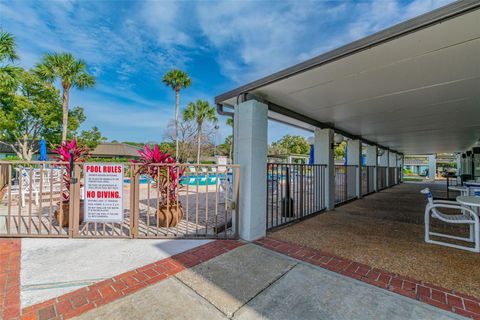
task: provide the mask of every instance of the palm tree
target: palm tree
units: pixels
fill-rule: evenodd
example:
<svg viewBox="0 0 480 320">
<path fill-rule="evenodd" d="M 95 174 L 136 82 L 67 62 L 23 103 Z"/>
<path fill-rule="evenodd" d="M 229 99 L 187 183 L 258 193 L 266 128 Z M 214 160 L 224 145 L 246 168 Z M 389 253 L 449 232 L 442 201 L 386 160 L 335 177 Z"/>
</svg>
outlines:
<svg viewBox="0 0 480 320">
<path fill-rule="evenodd" d="M 5 60 L 9 60 L 13 62 L 14 60 L 18 59 L 18 56 L 16 52 L 16 48 L 15 39 L 13 35 L 0 29 L 0 62 L 4 62 Z"/>
<path fill-rule="evenodd" d="M 180 89 L 186 88 L 191 85 L 191 80 L 187 73 L 186 73 L 178 69 L 174 69 L 167 72 L 164 76 L 162 82 L 166 85 L 171 87 L 175 91 L 176 97 L 175 95 L 176 100 L 175 109 L 175 137 L 176 143 L 175 154 L 175 158 L 178 162 L 178 152 L 179 148 L 178 133 L 178 123 L 179 103 L 180 103 L 179 99 Z"/>
<path fill-rule="evenodd" d="M 9 63 L 13 62 L 19 58 L 16 52 L 16 48 L 15 37 L 11 34 L 4 31 L 0 28 L 0 81 L 3 88 L 9 87 L 10 88 L 14 87 L 17 79 L 18 74 L 21 69 Z"/>
<path fill-rule="evenodd" d="M 229 159 L 232 160 L 233 141 L 233 134 L 232 132 L 232 137 L 230 142 L 229 153 Z M 227 118 L 226 124 L 231 127 L 233 132 L 234 120 L 234 119 L 230 117 L 231 118 Z"/>
<path fill-rule="evenodd" d="M 208 101 L 202 100 L 197 100 L 196 104 L 192 102 L 183 110 L 183 116 L 184 120 L 189 121 L 195 120 L 197 124 L 197 163 L 200 164 L 200 158 L 202 135 L 202 127 L 205 121 L 210 122 L 216 123 L 218 120 L 216 114 L 216 109 L 210 105 Z"/>
<path fill-rule="evenodd" d="M 36 66 L 35 71 L 36 74 L 43 79 L 51 83 L 58 79 L 60 80 L 63 91 L 63 105 L 62 142 L 66 141 L 67 137 L 68 122 L 69 96 L 70 89 L 73 87 L 80 89 L 95 86 L 95 77 L 87 72 L 86 63 L 82 60 L 77 60 L 71 53 L 54 53 L 52 54 L 46 54 L 41 62 Z"/>
</svg>

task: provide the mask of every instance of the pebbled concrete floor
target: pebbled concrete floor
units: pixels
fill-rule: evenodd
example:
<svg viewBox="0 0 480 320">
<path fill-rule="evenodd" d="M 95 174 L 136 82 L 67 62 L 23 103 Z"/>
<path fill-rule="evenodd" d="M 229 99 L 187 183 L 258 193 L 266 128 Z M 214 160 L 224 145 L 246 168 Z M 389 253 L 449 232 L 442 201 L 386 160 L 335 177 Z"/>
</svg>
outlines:
<svg viewBox="0 0 480 320">
<path fill-rule="evenodd" d="M 183 272 L 158 284 L 81 315 L 76 319 L 263 319 L 356 319 L 360 320 L 381 319 L 416 319 L 429 320 L 464 319 L 459 316 L 378 288 L 290 258 L 252 244 L 248 244 Z"/>
</svg>

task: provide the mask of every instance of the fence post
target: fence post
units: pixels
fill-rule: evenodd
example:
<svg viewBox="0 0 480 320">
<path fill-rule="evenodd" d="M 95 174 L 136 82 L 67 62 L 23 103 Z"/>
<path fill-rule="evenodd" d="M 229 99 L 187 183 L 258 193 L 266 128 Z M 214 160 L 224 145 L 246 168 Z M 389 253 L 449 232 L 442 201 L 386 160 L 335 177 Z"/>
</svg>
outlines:
<svg viewBox="0 0 480 320">
<path fill-rule="evenodd" d="M 71 160 L 70 169 L 70 174 L 69 207 L 69 237 L 74 237 L 78 235 L 79 229 L 80 207 L 80 182 L 81 170 L 80 166 L 75 164 Z"/>
<path fill-rule="evenodd" d="M 233 212 L 235 215 L 235 219 L 232 218 L 232 227 L 234 223 L 234 238 L 237 239 L 239 238 L 239 234 L 240 212 L 239 190 L 240 176 L 240 167 L 233 167 L 234 177 L 234 189 L 235 197 L 231 196 L 235 199 L 235 206 Z"/>
<path fill-rule="evenodd" d="M 130 206 L 130 211 L 131 219 L 130 223 L 131 233 L 130 238 L 138 238 L 139 212 L 139 183 L 138 176 L 136 172 L 137 166 L 132 164 L 133 169 L 132 170 L 130 182 L 130 197 L 131 201 Z"/>
</svg>

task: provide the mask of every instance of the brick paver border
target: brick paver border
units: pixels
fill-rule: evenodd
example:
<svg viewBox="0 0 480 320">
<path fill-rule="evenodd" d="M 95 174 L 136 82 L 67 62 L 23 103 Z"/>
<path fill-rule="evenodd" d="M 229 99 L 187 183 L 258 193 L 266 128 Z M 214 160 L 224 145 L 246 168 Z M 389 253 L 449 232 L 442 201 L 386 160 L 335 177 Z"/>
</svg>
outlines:
<svg viewBox="0 0 480 320">
<path fill-rule="evenodd" d="M 243 245 L 241 241 L 229 240 L 217 240 L 170 257 L 121 274 L 114 277 L 37 304 L 27 307 L 20 311 L 19 286 L 20 249 L 19 240 L 15 240 L 10 247 L 0 242 L 1 258 L 0 271 L 4 270 L 4 265 L 10 268 L 9 277 L 4 279 L 1 272 L 0 277 L 4 286 L 0 293 L 8 290 L 7 295 L 2 297 L 2 306 L 7 306 L 3 319 L 7 320 L 28 319 L 37 319 L 41 320 L 54 319 L 68 319 L 108 303 L 146 287 L 152 285 L 188 268 L 192 267 Z M 5 250 L 5 255 L 13 256 L 10 260 L 16 260 L 12 263 L 4 263 L 3 250 Z"/>
<path fill-rule="evenodd" d="M 6 319 L 18 317 L 20 310 L 20 267 L 21 245 L 21 241 L 18 239 L 0 239 L 0 319 Z"/>
<path fill-rule="evenodd" d="M 476 319 L 480 319 L 480 299 L 417 280 L 405 277 L 359 263 L 317 250 L 284 241 L 267 237 L 255 241 L 255 243 L 269 249 L 326 269 L 396 293 L 460 315 Z"/>
</svg>

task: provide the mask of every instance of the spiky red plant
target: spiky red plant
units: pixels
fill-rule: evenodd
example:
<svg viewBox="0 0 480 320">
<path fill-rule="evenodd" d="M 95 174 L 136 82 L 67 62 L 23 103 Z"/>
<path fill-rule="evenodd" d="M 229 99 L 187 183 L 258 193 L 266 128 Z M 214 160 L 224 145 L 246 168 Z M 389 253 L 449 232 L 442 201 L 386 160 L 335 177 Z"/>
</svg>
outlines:
<svg viewBox="0 0 480 320">
<path fill-rule="evenodd" d="M 72 139 L 70 142 L 66 141 L 56 147 L 53 151 L 57 156 L 52 157 L 59 162 L 68 162 L 64 166 L 66 171 L 63 171 L 63 177 L 65 189 L 62 192 L 62 196 L 64 202 L 69 200 L 70 192 L 69 194 L 70 189 L 71 171 L 70 162 L 71 154 L 73 157 L 73 162 L 83 162 L 88 159 L 89 155 L 89 149 L 87 148 L 77 146 L 75 139 Z"/>
<path fill-rule="evenodd" d="M 154 146 L 153 150 L 146 145 L 145 145 L 143 150 L 139 150 L 138 152 L 140 156 L 140 161 L 133 161 L 142 164 L 139 170 L 139 172 L 150 176 L 156 183 L 160 193 L 162 196 L 165 202 L 176 203 L 177 201 L 177 192 L 182 186 L 180 180 L 184 173 L 185 169 L 171 164 L 176 164 L 175 158 L 165 152 L 160 151 L 158 145 Z"/>
</svg>

